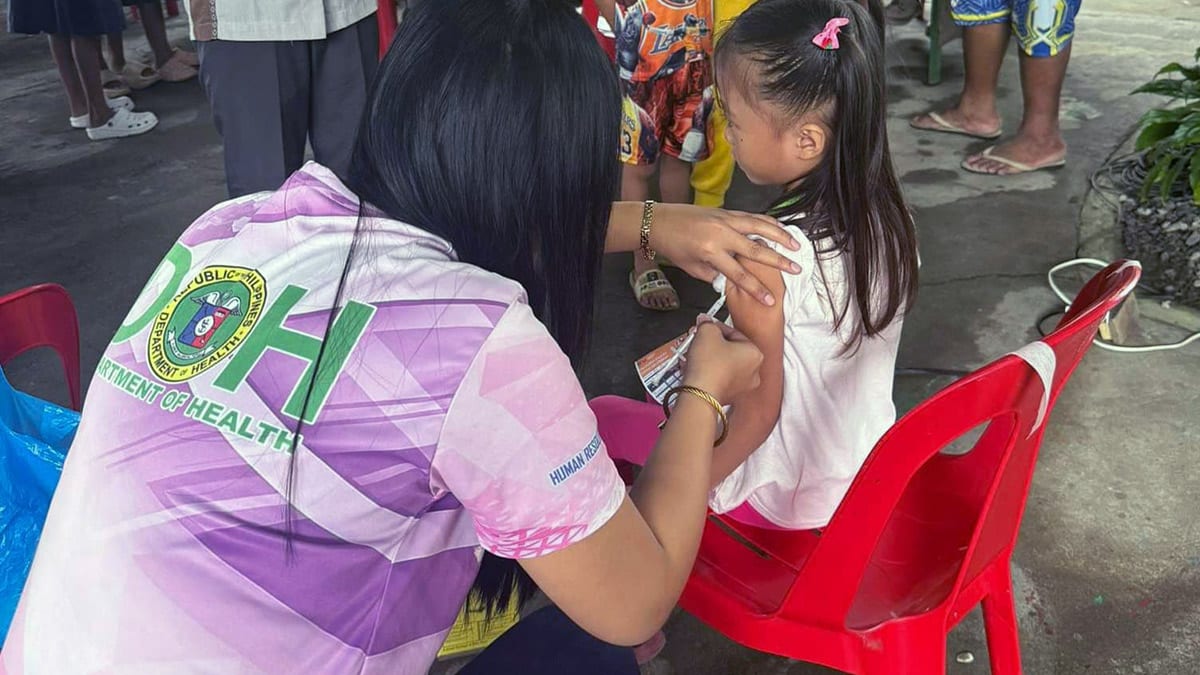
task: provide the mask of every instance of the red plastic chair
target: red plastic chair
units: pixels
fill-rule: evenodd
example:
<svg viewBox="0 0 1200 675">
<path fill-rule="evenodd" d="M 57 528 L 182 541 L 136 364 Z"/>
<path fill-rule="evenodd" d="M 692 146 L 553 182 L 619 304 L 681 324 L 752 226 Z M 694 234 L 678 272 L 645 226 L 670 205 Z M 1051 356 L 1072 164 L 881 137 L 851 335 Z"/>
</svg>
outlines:
<svg viewBox="0 0 1200 675">
<path fill-rule="evenodd" d="M 1042 382 L 1026 362 L 1010 354 L 958 381 L 907 414 L 878 442 L 828 526 L 822 531 L 789 532 L 758 529 L 713 515 L 706 525 L 696 563 L 680 602 L 683 608 L 739 643 L 758 650 L 859 674 L 927 675 L 945 673 L 946 634 L 982 601 L 992 672 L 998 675 L 1021 673 L 1019 638 L 1009 565 L 1046 421 L 1035 427 L 1043 394 Z M 1086 285 L 1055 331 L 1043 340 L 1056 357 L 1046 413 L 1091 344 L 1099 326 L 1136 285 L 1141 267 L 1135 262 L 1117 262 L 1100 272 Z M 661 415 L 652 405 L 605 396 L 593 402 L 605 443 L 653 443 Z M 986 430 L 967 454 L 940 453 L 949 443 L 984 425 Z"/>
<path fill-rule="evenodd" d="M 379 39 L 379 46 L 378 53 L 381 60 L 386 54 L 397 28 L 397 9 L 395 0 L 378 0 L 377 7 L 377 16 Z"/>
<path fill-rule="evenodd" d="M 387 51 L 397 28 L 396 0 L 378 0 L 377 7 L 377 18 L 379 29 L 379 58 L 383 58 Z M 615 58 L 615 39 L 606 37 L 599 32 L 598 27 L 599 9 L 593 0 L 583 0 L 582 7 L 583 15 L 596 38 L 611 60 Z"/>
<path fill-rule="evenodd" d="M 38 347 L 50 347 L 58 354 L 66 374 L 72 409 L 81 410 L 79 327 L 75 308 L 67 291 L 57 284 L 43 284 L 20 290 L 0 298 L 0 366 L 4 365 L 20 354 Z"/>
<path fill-rule="evenodd" d="M 616 39 L 604 35 L 599 31 L 598 22 L 600 16 L 599 9 L 594 0 L 583 0 L 582 5 L 582 15 L 599 43 L 606 53 L 610 60 L 615 60 Z M 611 26 L 614 17 L 607 17 L 606 19 Z"/>
</svg>

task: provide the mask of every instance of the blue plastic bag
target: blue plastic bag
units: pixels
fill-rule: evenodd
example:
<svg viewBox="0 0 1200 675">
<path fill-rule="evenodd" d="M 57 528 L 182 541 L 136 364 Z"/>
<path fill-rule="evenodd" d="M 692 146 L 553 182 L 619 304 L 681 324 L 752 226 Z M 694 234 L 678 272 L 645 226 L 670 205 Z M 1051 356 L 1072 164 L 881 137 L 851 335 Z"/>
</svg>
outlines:
<svg viewBox="0 0 1200 675">
<path fill-rule="evenodd" d="M 79 414 L 14 390 L 0 369 L 0 645 L 4 641 L 30 568 L 52 496 L 61 474 L 65 457 L 79 424 Z"/>
</svg>

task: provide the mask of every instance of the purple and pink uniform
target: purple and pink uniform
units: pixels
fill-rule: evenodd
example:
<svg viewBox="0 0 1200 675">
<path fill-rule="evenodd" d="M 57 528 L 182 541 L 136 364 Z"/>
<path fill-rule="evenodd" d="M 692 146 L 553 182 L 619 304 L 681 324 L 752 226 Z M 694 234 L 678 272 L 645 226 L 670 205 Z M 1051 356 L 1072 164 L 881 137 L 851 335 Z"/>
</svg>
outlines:
<svg viewBox="0 0 1200 675">
<path fill-rule="evenodd" d="M 568 360 L 531 311 L 519 284 L 458 261 L 446 241 L 396 221 L 368 217 L 339 311 L 325 335 L 359 210 L 358 200 L 328 170 L 310 163 L 273 194 L 255 195 L 218 206 L 191 225 L 156 271 L 100 362 L 16 618 L 0 656 L 0 673 L 426 673 L 478 571 L 481 548 L 512 559 L 546 555 L 583 539 L 607 522 L 626 496 L 597 433 L 596 423 Z"/>
</svg>

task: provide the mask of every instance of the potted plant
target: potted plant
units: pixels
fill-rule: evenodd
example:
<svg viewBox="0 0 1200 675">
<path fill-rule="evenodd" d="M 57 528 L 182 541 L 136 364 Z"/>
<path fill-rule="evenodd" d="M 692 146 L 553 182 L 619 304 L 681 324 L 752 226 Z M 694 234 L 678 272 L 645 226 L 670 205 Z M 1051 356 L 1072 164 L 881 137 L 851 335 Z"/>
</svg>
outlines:
<svg viewBox="0 0 1200 675">
<path fill-rule="evenodd" d="M 1200 204 L 1200 48 L 1195 55 L 1195 65 L 1189 67 L 1176 62 L 1164 66 L 1153 79 L 1133 92 L 1167 96 L 1173 105 L 1147 112 L 1141 119 L 1141 130 L 1136 141 L 1136 149 L 1144 154 L 1145 163 L 1149 168 L 1139 196 L 1144 203 L 1152 193 L 1157 193 L 1164 202 L 1180 191 L 1189 192 L 1194 204 Z"/>
<path fill-rule="evenodd" d="M 1124 184 L 1128 192 L 1121 200 L 1126 204 L 1135 204 L 1133 209 L 1123 209 L 1122 218 L 1125 244 L 1131 255 L 1141 260 L 1146 268 L 1145 280 L 1162 289 L 1169 298 L 1200 309 L 1200 52 L 1198 48 L 1191 66 L 1175 62 L 1163 66 L 1151 81 L 1136 89 L 1133 93 L 1158 95 L 1169 99 L 1164 107 L 1149 111 L 1141 119 L 1135 145 L 1138 155 L 1134 179 Z"/>
</svg>

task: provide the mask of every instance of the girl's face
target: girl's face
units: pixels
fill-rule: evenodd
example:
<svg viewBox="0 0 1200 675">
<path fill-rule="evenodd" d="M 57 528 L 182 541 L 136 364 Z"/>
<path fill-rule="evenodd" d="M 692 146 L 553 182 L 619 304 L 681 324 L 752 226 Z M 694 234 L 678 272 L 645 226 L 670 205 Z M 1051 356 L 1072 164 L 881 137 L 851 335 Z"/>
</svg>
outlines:
<svg viewBox="0 0 1200 675">
<path fill-rule="evenodd" d="M 816 115 L 808 114 L 793 124 L 782 127 L 776 120 L 783 118 L 783 113 L 765 110 L 772 104 L 763 102 L 756 106 L 747 101 L 737 86 L 722 89 L 719 93 L 722 106 L 728 121 L 725 136 L 731 147 L 735 160 L 752 183 L 759 185 L 789 185 L 809 174 L 820 162 L 831 134 L 829 128 Z"/>
</svg>

